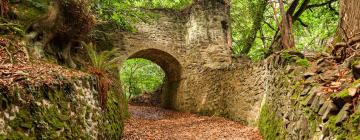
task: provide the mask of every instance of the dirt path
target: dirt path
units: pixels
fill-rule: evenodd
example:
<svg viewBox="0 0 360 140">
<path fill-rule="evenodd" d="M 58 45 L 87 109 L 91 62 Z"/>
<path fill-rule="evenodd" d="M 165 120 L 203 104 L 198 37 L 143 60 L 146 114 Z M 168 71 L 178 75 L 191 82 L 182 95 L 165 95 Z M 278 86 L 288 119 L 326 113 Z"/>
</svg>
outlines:
<svg viewBox="0 0 360 140">
<path fill-rule="evenodd" d="M 171 140 L 177 139 L 182 140 L 208 140 L 212 139 L 241 140 L 261 140 L 261 137 L 257 129 L 244 126 L 232 121 L 227 120 L 223 118 L 213 117 L 208 117 L 200 116 L 192 114 L 176 112 L 153 107 L 131 106 L 130 105 L 129 110 L 131 114 L 131 118 L 125 123 L 124 138 L 122 139 L 129 140 L 139 139 L 154 140 L 164 139 L 166 140 L 170 139 Z"/>
</svg>

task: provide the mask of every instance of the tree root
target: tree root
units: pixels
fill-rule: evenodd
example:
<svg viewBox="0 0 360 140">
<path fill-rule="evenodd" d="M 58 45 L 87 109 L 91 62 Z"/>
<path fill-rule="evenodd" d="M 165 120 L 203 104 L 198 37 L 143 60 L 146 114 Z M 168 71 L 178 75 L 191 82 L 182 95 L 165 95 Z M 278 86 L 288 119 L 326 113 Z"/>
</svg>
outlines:
<svg viewBox="0 0 360 140">
<path fill-rule="evenodd" d="M 7 49 L 9 45 L 8 44 L 5 48 L 4 46 L 6 53 L 7 51 L 7 53 L 9 57 L 10 63 L 13 64 L 14 62 L 13 63 L 13 58 L 11 52 Z"/>
</svg>

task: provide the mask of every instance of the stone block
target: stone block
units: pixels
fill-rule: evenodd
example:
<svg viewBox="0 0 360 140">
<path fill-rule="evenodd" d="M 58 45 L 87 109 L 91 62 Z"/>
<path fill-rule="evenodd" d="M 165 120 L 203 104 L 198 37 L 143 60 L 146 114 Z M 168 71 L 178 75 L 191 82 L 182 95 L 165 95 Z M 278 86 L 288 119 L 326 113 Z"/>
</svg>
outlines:
<svg viewBox="0 0 360 140">
<path fill-rule="evenodd" d="M 306 98 L 302 104 L 307 106 L 311 105 L 316 95 L 315 96 L 315 92 L 311 92 L 309 96 Z"/>
<path fill-rule="evenodd" d="M 345 120 L 349 118 L 349 112 L 352 105 L 350 103 L 346 103 L 340 111 L 337 116 L 337 118 L 335 124 L 338 125 L 342 124 Z"/>
<path fill-rule="evenodd" d="M 320 108 L 320 96 L 318 96 L 316 95 L 313 100 L 312 105 L 311 103 L 311 108 L 314 112 L 318 112 Z"/>
<path fill-rule="evenodd" d="M 332 112 L 334 112 L 338 110 L 337 106 L 330 100 L 329 100 L 327 101 L 326 101 L 322 107 L 320 109 L 318 113 L 318 114 L 322 116 L 322 120 L 325 121 L 327 121 Z"/>
<path fill-rule="evenodd" d="M 312 89 L 309 85 L 307 88 L 300 93 L 300 96 L 304 96 L 308 94 L 311 90 Z"/>
<path fill-rule="evenodd" d="M 360 100 L 357 104 L 357 108 L 356 106 L 355 111 L 357 113 L 360 113 Z"/>
</svg>

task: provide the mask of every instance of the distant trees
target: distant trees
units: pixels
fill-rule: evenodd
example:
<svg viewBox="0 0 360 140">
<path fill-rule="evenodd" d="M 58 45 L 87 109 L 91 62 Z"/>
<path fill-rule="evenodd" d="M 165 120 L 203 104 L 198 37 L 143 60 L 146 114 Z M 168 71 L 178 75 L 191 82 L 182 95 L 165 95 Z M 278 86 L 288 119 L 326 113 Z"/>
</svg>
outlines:
<svg viewBox="0 0 360 140">
<path fill-rule="evenodd" d="M 272 53 L 283 49 L 295 47 L 301 51 L 313 51 L 324 50 L 327 39 L 332 37 L 335 32 L 337 26 L 338 12 L 338 5 L 337 0 L 320 0 L 316 1 L 306 0 L 256 0 L 252 1 L 242 0 L 233 0 L 231 13 L 232 21 L 233 41 L 234 39 L 233 49 L 236 54 L 243 54 L 248 55 L 254 59 L 260 59 Z M 256 36 L 255 39 L 245 39 L 252 35 Z M 260 7 L 265 3 L 265 9 L 263 12 Z M 260 28 L 255 28 L 255 23 L 260 24 Z M 260 21 L 252 22 L 256 20 L 261 19 Z"/>
<path fill-rule="evenodd" d="M 124 92 L 127 94 L 128 99 L 141 94 L 145 92 L 153 92 L 159 89 L 164 82 L 165 78 L 165 72 L 157 65 L 149 60 L 137 58 L 133 59 L 130 59 L 125 62 L 120 72 L 120 77 L 123 87 Z"/>
</svg>

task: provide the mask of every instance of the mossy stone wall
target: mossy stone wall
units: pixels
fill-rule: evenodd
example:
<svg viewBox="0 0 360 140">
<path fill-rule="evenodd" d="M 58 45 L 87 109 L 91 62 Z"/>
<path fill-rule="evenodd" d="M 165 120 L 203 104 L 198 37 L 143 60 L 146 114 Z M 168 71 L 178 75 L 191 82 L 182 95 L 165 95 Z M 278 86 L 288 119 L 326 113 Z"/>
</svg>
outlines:
<svg viewBox="0 0 360 140">
<path fill-rule="evenodd" d="M 106 107 L 101 108 L 99 104 L 95 81 L 93 77 L 83 77 L 83 78 L 68 80 L 64 79 L 61 83 L 54 85 L 45 85 L 38 87 L 32 87 L 30 84 L 26 89 L 12 90 L 1 88 L 0 93 L 0 139 L 118 139 L 122 136 L 124 112 L 127 112 L 124 106 L 121 93 L 116 93 L 111 90 L 108 94 L 108 101 Z"/>
</svg>

